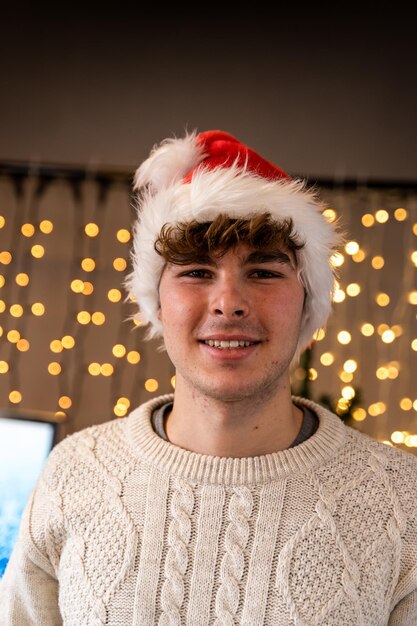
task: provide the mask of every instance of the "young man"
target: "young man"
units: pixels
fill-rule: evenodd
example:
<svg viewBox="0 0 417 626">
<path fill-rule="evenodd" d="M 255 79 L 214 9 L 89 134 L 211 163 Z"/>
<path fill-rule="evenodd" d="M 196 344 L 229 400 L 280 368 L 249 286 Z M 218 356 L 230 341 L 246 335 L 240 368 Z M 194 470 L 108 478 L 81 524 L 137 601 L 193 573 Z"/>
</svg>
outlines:
<svg viewBox="0 0 417 626">
<path fill-rule="evenodd" d="M 144 403 L 126 418 L 91 427 L 70 436 L 55 447 L 27 506 L 18 542 L 0 588 L 1 626 L 171 625 L 208 626 L 416 626 L 417 620 L 417 459 L 344 425 L 340 418 L 309 400 L 291 396 L 290 372 L 316 331 L 325 325 L 331 308 L 334 278 L 330 258 L 339 243 L 339 232 L 322 217 L 323 205 L 301 180 L 296 180 L 227 133 L 210 131 L 161 142 L 137 171 L 138 219 L 134 230 L 133 269 L 125 285 L 137 301 L 141 322 L 149 327 L 148 337 L 161 337 L 176 370 L 175 392 Z"/>
</svg>

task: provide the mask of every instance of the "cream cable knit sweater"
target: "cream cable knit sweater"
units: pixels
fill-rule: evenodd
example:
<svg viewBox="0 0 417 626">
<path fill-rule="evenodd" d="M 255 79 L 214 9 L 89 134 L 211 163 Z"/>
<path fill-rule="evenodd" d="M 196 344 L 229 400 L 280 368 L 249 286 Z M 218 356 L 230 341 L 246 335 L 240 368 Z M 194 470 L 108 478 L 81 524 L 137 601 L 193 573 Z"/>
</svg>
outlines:
<svg viewBox="0 0 417 626">
<path fill-rule="evenodd" d="M 176 625 L 199 626 L 417 626 L 417 457 L 380 443 L 343 424 L 338 417 L 310 401 L 294 398 L 295 403 L 308 405 L 319 415 L 320 427 L 310 439 L 291 449 L 259 457 L 238 459 L 205 456 L 187 451 L 158 438 L 150 424 L 151 410 L 172 398 L 166 395 L 147 402 L 125 418 L 93 426 L 68 437 L 54 448 L 25 512 L 18 542 L 0 586 L 0 626 L 161 626 Z"/>
</svg>

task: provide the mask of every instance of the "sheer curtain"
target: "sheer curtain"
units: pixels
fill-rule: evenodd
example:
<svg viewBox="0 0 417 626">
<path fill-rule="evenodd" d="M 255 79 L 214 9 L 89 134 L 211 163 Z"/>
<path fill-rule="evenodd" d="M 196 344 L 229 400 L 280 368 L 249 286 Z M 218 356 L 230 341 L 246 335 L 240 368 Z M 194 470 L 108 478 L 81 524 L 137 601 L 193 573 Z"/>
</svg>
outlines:
<svg viewBox="0 0 417 626">
<path fill-rule="evenodd" d="M 173 367 L 157 341 L 144 342 L 144 330 L 130 320 L 136 305 L 128 299 L 121 283 L 130 268 L 129 256 L 131 229 L 135 216 L 130 173 L 101 174 L 50 168 L 32 172 L 29 167 L 18 169 L 2 166 L 0 176 L 0 407 L 55 412 L 63 419 L 61 437 L 83 427 L 121 417 L 143 401 L 158 394 L 171 392 L 175 383 Z M 339 219 L 347 244 L 334 259 L 339 276 L 333 314 L 324 333 L 320 332 L 293 375 L 294 394 L 301 393 L 331 406 L 346 422 L 374 437 L 417 453 L 417 394 L 414 375 L 417 368 L 417 279 L 417 186 L 393 184 L 340 184 L 316 181 L 322 197 L 328 205 L 327 219 Z"/>
</svg>

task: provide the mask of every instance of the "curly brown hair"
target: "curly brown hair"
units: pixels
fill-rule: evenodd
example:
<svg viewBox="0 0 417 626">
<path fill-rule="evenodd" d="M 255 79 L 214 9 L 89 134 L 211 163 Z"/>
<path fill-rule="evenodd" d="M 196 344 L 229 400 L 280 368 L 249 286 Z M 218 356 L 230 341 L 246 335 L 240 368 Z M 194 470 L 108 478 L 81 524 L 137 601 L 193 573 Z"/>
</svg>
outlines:
<svg viewBox="0 0 417 626">
<path fill-rule="evenodd" d="M 245 244 L 255 249 L 273 253 L 284 250 L 291 251 L 296 259 L 296 251 L 304 246 L 295 233 L 292 220 L 286 219 L 280 222 L 274 221 L 269 213 L 261 213 L 248 218 L 232 218 L 224 214 L 220 214 L 211 222 L 199 222 L 195 220 L 173 224 L 168 223 L 163 226 L 154 245 L 156 251 L 165 261 L 179 265 L 184 265 L 198 261 L 208 256 L 221 257 L 229 250 L 240 244 Z"/>
</svg>

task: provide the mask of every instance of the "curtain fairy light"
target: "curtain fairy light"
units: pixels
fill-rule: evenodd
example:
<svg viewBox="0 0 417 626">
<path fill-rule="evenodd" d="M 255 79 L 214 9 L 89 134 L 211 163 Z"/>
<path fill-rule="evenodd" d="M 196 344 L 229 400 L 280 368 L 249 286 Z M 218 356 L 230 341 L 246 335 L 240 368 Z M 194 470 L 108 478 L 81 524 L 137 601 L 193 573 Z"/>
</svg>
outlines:
<svg viewBox="0 0 417 626">
<path fill-rule="evenodd" d="M 135 216 L 131 192 L 131 175 L 124 173 L 94 174 L 80 170 L 44 168 L 35 173 L 23 167 L 17 172 L 4 165 L 0 167 L 0 407 L 17 406 L 29 410 L 46 410 L 65 417 L 66 432 L 72 432 L 91 424 L 123 417 L 133 408 L 153 395 L 172 392 L 175 386 L 175 372 L 165 352 L 158 350 L 160 341 L 144 342 L 144 330 L 130 319 L 136 308 L 121 286 L 130 266 L 131 229 Z M 292 376 L 293 391 L 326 403 L 353 426 L 384 442 L 417 453 L 417 394 L 412 377 L 417 365 L 417 281 L 417 187 L 410 186 L 317 183 L 329 207 L 325 215 L 328 220 L 340 220 L 347 237 L 345 246 L 332 260 L 338 272 L 338 283 L 328 327 L 317 332 L 314 343 Z"/>
</svg>

